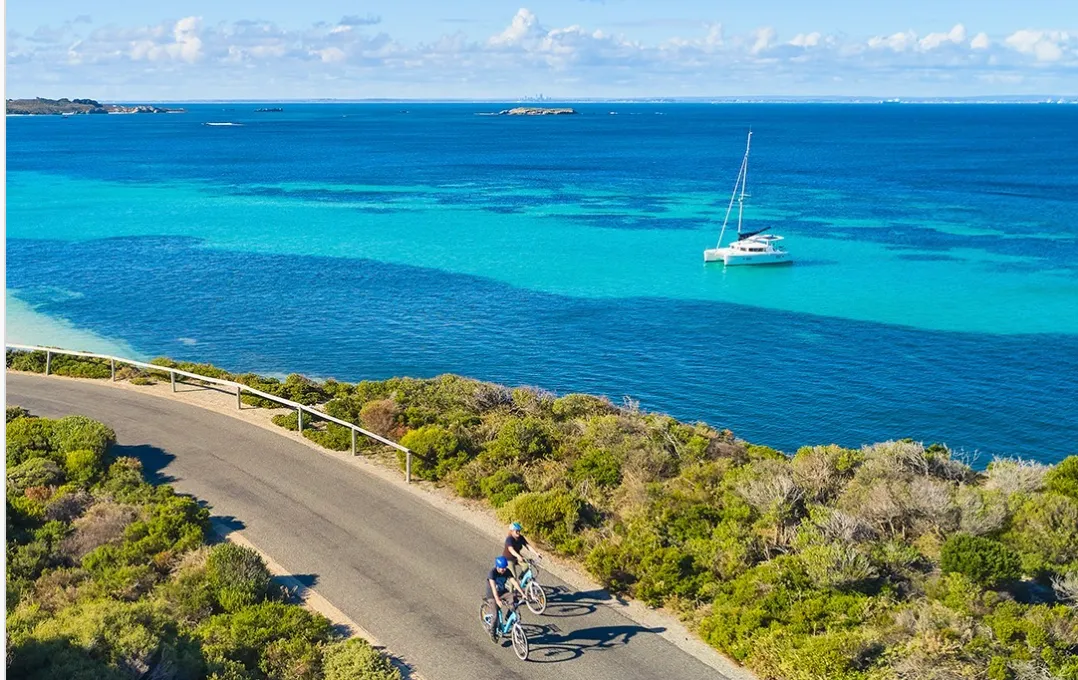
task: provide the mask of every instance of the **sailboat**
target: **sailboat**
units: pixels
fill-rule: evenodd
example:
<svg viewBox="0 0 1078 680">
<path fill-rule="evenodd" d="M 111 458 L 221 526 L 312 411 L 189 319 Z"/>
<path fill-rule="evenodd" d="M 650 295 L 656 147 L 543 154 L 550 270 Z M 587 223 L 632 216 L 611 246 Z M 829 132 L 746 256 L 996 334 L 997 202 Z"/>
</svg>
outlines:
<svg viewBox="0 0 1078 680">
<path fill-rule="evenodd" d="M 787 251 L 776 244 L 784 238 L 780 236 L 765 233 L 770 227 L 748 232 L 743 231 L 743 214 L 748 162 L 751 145 L 752 132 L 749 130 L 745 153 L 723 223 L 718 242 L 715 248 L 704 250 L 704 263 L 722 261 L 726 266 L 743 265 L 781 264 L 792 262 Z M 735 200 L 738 205 L 737 238 L 725 247 L 721 246 Z"/>
</svg>

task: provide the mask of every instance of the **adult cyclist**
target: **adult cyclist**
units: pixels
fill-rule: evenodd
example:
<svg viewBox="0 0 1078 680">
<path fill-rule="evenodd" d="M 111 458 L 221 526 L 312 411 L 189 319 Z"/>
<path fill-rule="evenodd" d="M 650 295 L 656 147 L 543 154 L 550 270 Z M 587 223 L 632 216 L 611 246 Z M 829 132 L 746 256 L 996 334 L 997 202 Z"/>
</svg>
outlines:
<svg viewBox="0 0 1078 680">
<path fill-rule="evenodd" d="M 502 556 L 495 558 L 494 567 L 488 572 L 484 600 L 490 604 L 494 611 L 489 629 L 489 633 L 492 640 L 497 641 L 497 628 L 500 624 L 503 616 L 508 616 L 508 609 L 513 603 L 513 590 L 519 592 L 520 596 L 524 598 L 524 592 L 510 570 L 508 560 Z"/>
<path fill-rule="evenodd" d="M 525 558 L 522 556 L 521 551 L 526 548 L 537 558 L 541 558 L 541 556 L 535 548 L 531 546 L 525 537 L 521 534 L 522 526 L 517 522 L 513 522 L 509 528 L 509 532 L 504 542 L 503 557 L 508 561 L 514 577 L 519 578 L 521 573 L 519 567 L 526 562 Z"/>
</svg>

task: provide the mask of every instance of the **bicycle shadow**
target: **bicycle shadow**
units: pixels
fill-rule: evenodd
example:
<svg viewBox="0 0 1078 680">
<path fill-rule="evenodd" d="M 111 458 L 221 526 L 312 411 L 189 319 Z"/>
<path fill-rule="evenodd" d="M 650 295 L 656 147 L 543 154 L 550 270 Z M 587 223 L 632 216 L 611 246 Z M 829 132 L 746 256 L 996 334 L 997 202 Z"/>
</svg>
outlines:
<svg viewBox="0 0 1078 680">
<path fill-rule="evenodd" d="M 528 661 L 539 663 L 557 663 L 574 660 L 590 652 L 596 652 L 624 646 L 641 633 L 657 634 L 666 631 L 663 627 L 649 628 L 637 625 L 600 626 L 580 629 L 562 633 L 556 625 L 523 623 L 522 626 L 528 636 L 531 648 Z"/>
<path fill-rule="evenodd" d="M 543 590 L 547 595 L 547 607 L 543 615 L 544 617 L 563 618 L 584 616 L 594 613 L 599 605 L 607 603 L 614 599 L 603 590 L 581 591 L 571 591 L 563 586 L 543 586 Z"/>
</svg>

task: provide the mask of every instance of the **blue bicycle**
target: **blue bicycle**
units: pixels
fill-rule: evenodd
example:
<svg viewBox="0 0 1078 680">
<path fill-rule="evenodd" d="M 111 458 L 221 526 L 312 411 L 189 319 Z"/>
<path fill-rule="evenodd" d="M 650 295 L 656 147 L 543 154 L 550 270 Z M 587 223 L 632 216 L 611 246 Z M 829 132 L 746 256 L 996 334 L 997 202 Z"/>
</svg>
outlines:
<svg viewBox="0 0 1078 680">
<path fill-rule="evenodd" d="M 503 637 L 510 636 L 512 643 L 512 647 L 519 660 L 527 661 L 529 653 L 529 642 L 526 634 L 522 626 L 518 609 L 522 601 L 515 598 L 513 603 L 509 608 L 509 614 L 496 628 L 493 642 L 499 642 Z M 480 615 L 485 631 L 489 632 L 493 616 L 498 616 L 498 607 L 492 602 L 484 600 L 480 609 Z"/>
<path fill-rule="evenodd" d="M 540 615 L 544 613 L 547 606 L 547 598 L 544 590 L 538 581 L 538 567 L 539 559 L 535 558 L 526 562 L 526 567 L 519 577 L 519 582 L 526 595 L 526 603 L 530 611 L 536 615 Z"/>
</svg>

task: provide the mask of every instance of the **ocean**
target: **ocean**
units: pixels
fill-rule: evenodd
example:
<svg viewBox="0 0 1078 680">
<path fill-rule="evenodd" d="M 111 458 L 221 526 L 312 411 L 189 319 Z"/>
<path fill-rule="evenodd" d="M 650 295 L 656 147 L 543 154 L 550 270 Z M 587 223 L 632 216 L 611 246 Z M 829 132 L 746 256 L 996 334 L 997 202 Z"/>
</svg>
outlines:
<svg viewBox="0 0 1078 680">
<path fill-rule="evenodd" d="M 733 430 L 740 437 L 791 452 L 801 445 L 836 443 L 850 446 L 902 437 L 948 444 L 982 467 L 995 456 L 1016 455 L 1054 463 L 1078 448 L 1078 106 L 573 103 L 581 115 L 548 117 L 480 116 L 511 104 L 256 103 L 191 104 L 183 114 L 7 118 L 7 337 L 19 341 L 211 362 L 227 369 L 355 380 L 452 373 L 560 392 L 583 391 L 639 401 L 641 407 Z M 750 126 L 753 132 L 745 226 L 781 234 L 797 263 L 787 267 L 729 269 L 701 262 L 718 237 Z"/>
</svg>

